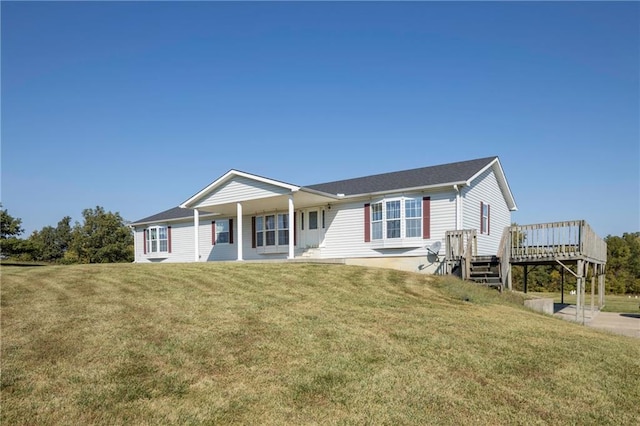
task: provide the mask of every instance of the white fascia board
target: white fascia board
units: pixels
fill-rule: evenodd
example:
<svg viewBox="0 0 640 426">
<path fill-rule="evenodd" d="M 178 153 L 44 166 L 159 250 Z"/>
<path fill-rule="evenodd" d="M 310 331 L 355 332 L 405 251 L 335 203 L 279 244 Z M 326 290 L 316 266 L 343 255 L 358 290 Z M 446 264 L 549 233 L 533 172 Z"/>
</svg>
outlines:
<svg viewBox="0 0 640 426">
<path fill-rule="evenodd" d="M 342 200 L 344 199 L 348 199 L 378 196 L 388 194 L 396 194 L 404 192 L 412 192 L 429 190 L 438 189 L 442 189 L 453 188 L 454 184 L 459 186 L 468 184 L 464 181 L 459 182 L 454 182 L 424 186 L 401 188 L 391 190 L 379 191 L 370 193 L 354 194 L 342 197 L 336 197 Z"/>
<path fill-rule="evenodd" d="M 201 198 L 221 184 L 234 177 L 235 176 L 239 176 L 284 188 L 294 192 L 298 191 L 301 187 L 289 184 L 279 181 L 248 173 L 232 169 L 187 200 L 179 206 L 183 208 L 191 208 L 191 206 Z"/>
<path fill-rule="evenodd" d="M 517 211 L 517 206 L 504 172 L 498 157 L 497 157 L 484 167 L 469 179 L 466 183 L 467 186 L 470 186 L 472 181 L 474 180 L 487 170 L 492 167 L 493 169 L 499 184 L 503 189 L 503 194 L 505 194 L 505 200 L 510 211 Z"/>
<path fill-rule="evenodd" d="M 341 197 L 336 194 L 327 193 L 325 192 L 312 189 L 305 187 L 300 187 L 300 191 L 322 196 L 334 199 L 342 199 L 346 197 Z"/>
<path fill-rule="evenodd" d="M 178 222 L 193 221 L 193 215 L 187 216 L 176 218 L 167 219 L 150 221 L 138 222 L 132 223 L 128 225 L 132 227 L 142 226 L 140 225 L 158 224 L 171 223 Z M 219 213 L 207 213 L 203 214 L 200 214 L 200 218 L 207 217 L 219 216 Z"/>
</svg>

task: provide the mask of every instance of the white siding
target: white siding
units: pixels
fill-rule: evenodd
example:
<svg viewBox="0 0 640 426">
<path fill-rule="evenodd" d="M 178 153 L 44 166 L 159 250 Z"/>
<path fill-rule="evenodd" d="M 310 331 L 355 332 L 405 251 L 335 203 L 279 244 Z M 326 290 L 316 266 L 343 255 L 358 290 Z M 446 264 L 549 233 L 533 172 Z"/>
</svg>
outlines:
<svg viewBox="0 0 640 426">
<path fill-rule="evenodd" d="M 476 229 L 478 233 L 478 255 L 496 255 L 498 250 L 503 231 L 505 227 L 511 225 L 511 215 L 492 168 L 489 169 L 476 178 L 469 187 L 465 187 L 462 191 L 463 205 L 463 229 Z M 490 205 L 490 220 L 489 235 L 484 234 L 480 234 L 481 206 L 481 202 Z"/>
<path fill-rule="evenodd" d="M 224 243 L 213 244 L 213 228 L 212 219 L 201 220 L 199 228 L 199 247 L 200 261 L 231 260 L 237 260 L 237 246 L 236 229 L 237 221 L 235 217 L 216 217 L 215 221 L 233 219 L 234 233 L 233 244 L 228 243 Z"/>
<path fill-rule="evenodd" d="M 148 253 L 144 255 L 144 230 L 148 226 L 139 226 L 135 227 L 135 232 L 134 237 L 136 241 L 135 248 L 135 261 L 143 263 L 148 262 L 190 262 L 194 260 L 193 225 L 192 218 L 190 221 L 177 223 L 159 223 L 156 225 L 171 226 L 171 252 L 162 257 Z"/>
<path fill-rule="evenodd" d="M 372 244 L 364 241 L 364 204 L 370 202 L 366 200 L 332 205 L 332 209 L 327 211 L 327 228 L 324 241 L 324 246 L 321 250 L 321 258 L 328 258 L 399 256 L 427 256 L 426 246 L 438 241 L 444 244 L 445 231 L 455 229 L 455 195 L 454 190 L 443 192 L 404 194 L 408 196 L 430 196 L 431 228 L 430 239 L 422 240 L 419 247 L 376 249 L 372 248 Z"/>
<path fill-rule="evenodd" d="M 214 191 L 198 202 L 194 208 L 220 204 L 231 203 L 275 196 L 290 193 L 289 189 L 280 187 L 267 183 L 250 179 L 242 176 L 237 176 L 223 184 Z"/>
</svg>

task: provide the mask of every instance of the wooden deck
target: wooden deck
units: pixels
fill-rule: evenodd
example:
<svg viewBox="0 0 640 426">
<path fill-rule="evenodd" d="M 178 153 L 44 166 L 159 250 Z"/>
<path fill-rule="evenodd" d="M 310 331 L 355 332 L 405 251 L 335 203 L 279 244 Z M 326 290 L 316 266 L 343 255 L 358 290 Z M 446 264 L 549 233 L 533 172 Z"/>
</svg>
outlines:
<svg viewBox="0 0 640 426">
<path fill-rule="evenodd" d="M 511 269 L 513 265 L 524 265 L 525 291 L 526 287 L 527 267 L 533 265 L 560 265 L 567 271 L 576 277 L 577 287 L 576 321 L 584 320 L 586 278 L 591 277 L 591 310 L 595 309 L 595 285 L 596 279 L 598 284 L 598 308 L 604 307 L 604 279 L 607 256 L 607 246 L 605 241 L 597 235 L 584 220 L 569 221 L 526 225 L 514 225 L 505 228 L 502 237 L 496 259 L 499 279 L 502 288 L 512 289 L 512 278 Z M 472 279 L 474 261 L 477 257 L 477 232 L 472 230 L 447 231 L 445 237 L 445 259 L 448 273 L 456 270 L 463 279 Z"/>
<path fill-rule="evenodd" d="M 503 256 L 507 254 L 511 264 L 538 264 L 548 262 L 554 263 L 558 260 L 582 260 L 592 263 L 606 263 L 607 249 L 605 241 L 598 237 L 588 224 L 584 220 L 576 221 L 559 222 L 529 225 L 517 225 L 508 227 L 503 235 L 503 241 L 506 238 Z"/>
</svg>

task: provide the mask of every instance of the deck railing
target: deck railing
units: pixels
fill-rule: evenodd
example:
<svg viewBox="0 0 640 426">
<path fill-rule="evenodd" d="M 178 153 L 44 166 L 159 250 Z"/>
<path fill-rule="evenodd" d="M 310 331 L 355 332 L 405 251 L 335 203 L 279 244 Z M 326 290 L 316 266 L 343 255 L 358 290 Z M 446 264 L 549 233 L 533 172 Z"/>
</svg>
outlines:
<svg viewBox="0 0 640 426">
<path fill-rule="evenodd" d="M 500 276 L 502 284 L 504 288 L 509 288 L 510 279 L 509 275 L 511 271 L 509 260 L 511 257 L 511 236 L 510 227 L 505 227 L 502 235 L 497 255 L 498 258 L 501 259 L 500 266 Z"/>
<path fill-rule="evenodd" d="M 461 270 L 461 277 L 466 280 L 470 273 L 471 260 L 477 253 L 477 231 L 473 228 L 464 230 L 446 231 L 445 238 L 446 261 L 449 269 L 455 263 L 460 262 Z"/>
<path fill-rule="evenodd" d="M 522 261 L 549 258 L 563 259 L 582 258 L 598 262 L 606 262 L 607 252 L 606 242 L 598 236 L 584 220 L 570 221 L 528 225 L 516 225 L 509 227 L 509 250 L 511 259 Z"/>
</svg>

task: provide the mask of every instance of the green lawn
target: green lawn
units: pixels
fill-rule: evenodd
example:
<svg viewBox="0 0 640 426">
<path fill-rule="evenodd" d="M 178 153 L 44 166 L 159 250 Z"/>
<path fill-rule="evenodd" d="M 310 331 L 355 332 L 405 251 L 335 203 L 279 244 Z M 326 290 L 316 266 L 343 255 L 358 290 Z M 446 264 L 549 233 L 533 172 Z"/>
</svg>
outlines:
<svg viewBox="0 0 640 426">
<path fill-rule="evenodd" d="M 605 306 L 601 311 L 606 312 L 635 313 L 640 313 L 640 297 L 621 295 L 607 295 L 605 297 Z M 544 297 L 553 298 L 555 303 L 559 303 L 562 301 L 560 292 L 530 292 L 526 294 Z M 564 296 L 564 303 L 569 304 L 576 304 L 576 295 L 571 295 L 567 292 Z M 591 303 L 591 293 L 588 292 L 585 299 L 586 307 L 589 308 Z M 597 293 L 594 297 L 594 303 L 597 308 Z"/>
<path fill-rule="evenodd" d="M 609 334 L 522 309 L 519 295 L 487 290 L 449 278 L 438 278 L 391 270 L 335 265 L 291 264 L 212 263 L 164 265 L 97 265 L 22 267 L 2 266 L 1 309 L 2 327 L 0 425 L 117 424 L 599 424 L 636 425 L 640 398 L 640 342 L 633 338 Z"/>
</svg>

